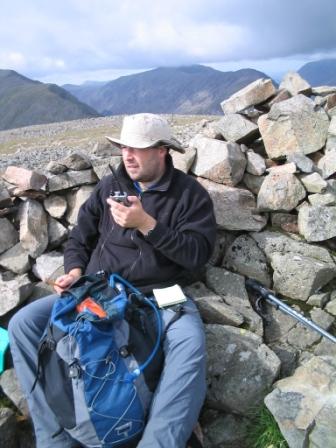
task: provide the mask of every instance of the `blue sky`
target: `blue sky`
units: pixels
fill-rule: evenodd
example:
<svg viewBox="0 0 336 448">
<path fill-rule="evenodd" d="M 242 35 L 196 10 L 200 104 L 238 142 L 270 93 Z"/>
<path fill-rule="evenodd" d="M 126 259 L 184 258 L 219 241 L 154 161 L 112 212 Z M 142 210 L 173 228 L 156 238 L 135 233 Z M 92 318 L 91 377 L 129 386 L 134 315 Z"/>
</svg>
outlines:
<svg viewBox="0 0 336 448">
<path fill-rule="evenodd" d="M 27 77 L 45 82 L 80 84 L 86 80 L 110 80 L 120 76 L 161 66 L 188 65 L 198 63 L 226 71 L 249 67 L 261 70 L 278 79 L 289 70 L 298 70 L 304 63 L 319 59 L 336 57 L 336 0 L 330 0 L 111 0 L 2 0 L 0 14 L 0 68 L 16 70 Z"/>
</svg>

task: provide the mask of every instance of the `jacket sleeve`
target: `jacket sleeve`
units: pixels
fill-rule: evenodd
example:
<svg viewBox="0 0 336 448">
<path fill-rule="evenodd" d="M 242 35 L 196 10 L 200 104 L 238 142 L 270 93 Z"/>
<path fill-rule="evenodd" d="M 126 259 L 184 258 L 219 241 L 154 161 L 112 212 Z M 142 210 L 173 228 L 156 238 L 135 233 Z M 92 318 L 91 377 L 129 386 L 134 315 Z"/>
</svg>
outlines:
<svg viewBox="0 0 336 448">
<path fill-rule="evenodd" d="M 64 266 L 65 272 L 69 272 L 72 268 L 81 268 L 84 273 L 92 252 L 96 246 L 99 234 L 99 224 L 102 211 L 102 206 L 100 196 L 100 191 L 101 185 L 98 184 L 90 196 L 81 207 L 78 214 L 77 223 L 70 233 L 64 252 Z"/>
<path fill-rule="evenodd" d="M 209 259 L 213 251 L 216 237 L 216 223 L 212 200 L 204 188 L 200 186 L 194 191 L 181 200 L 177 212 L 176 226 L 169 227 L 158 220 L 157 224 L 151 233 L 146 238 L 153 246 L 157 250 L 169 259 L 180 265 L 187 270 L 197 269 L 204 265 Z"/>
</svg>

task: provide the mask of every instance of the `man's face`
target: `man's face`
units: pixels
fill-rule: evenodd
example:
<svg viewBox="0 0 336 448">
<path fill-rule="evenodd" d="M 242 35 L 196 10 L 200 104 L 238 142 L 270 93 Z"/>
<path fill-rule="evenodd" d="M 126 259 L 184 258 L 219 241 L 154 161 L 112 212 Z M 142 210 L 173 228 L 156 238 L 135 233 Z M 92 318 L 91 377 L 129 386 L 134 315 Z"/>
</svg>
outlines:
<svg viewBox="0 0 336 448">
<path fill-rule="evenodd" d="M 132 180 L 145 183 L 149 183 L 154 181 L 162 176 L 165 170 L 165 161 L 167 149 L 163 147 L 140 149 L 133 148 L 122 146 L 122 156 L 125 168 L 128 174 Z"/>
</svg>

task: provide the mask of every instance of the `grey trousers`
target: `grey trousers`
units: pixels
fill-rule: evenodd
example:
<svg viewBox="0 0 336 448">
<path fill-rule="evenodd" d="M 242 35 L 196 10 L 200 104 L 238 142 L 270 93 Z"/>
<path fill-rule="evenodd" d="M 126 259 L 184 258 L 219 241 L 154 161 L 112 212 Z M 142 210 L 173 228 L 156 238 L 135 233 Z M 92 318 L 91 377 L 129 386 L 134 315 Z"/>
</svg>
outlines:
<svg viewBox="0 0 336 448">
<path fill-rule="evenodd" d="M 168 328 L 164 342 L 165 364 L 151 407 L 147 425 L 137 448 L 185 448 L 188 439 L 197 421 L 205 397 L 206 387 L 206 358 L 205 341 L 203 325 L 196 307 L 192 300 L 188 299 L 184 307 L 186 312 Z M 37 346 L 49 318 L 52 305 L 59 296 L 50 295 L 26 306 L 17 312 L 12 318 L 8 326 L 11 351 L 17 376 L 28 402 L 30 413 L 34 426 L 37 448 L 68 448 L 78 446 L 67 434 L 63 432 L 54 438 L 50 437 L 60 428 L 52 412 L 47 404 L 41 389 L 38 384 L 32 393 L 31 390 L 35 377 L 37 362 Z M 164 324 L 170 321 L 174 312 L 169 309 L 161 311 Z"/>
</svg>

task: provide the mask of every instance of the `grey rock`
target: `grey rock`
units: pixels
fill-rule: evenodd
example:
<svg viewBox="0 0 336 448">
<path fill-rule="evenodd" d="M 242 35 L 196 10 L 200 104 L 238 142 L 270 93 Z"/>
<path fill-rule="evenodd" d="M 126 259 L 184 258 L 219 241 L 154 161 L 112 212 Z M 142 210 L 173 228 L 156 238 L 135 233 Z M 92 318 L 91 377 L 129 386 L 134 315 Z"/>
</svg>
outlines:
<svg viewBox="0 0 336 448">
<path fill-rule="evenodd" d="M 300 234 L 309 242 L 315 242 L 327 240 L 336 236 L 336 206 L 306 206 L 301 208 L 300 209 L 298 215 L 298 225 Z"/>
<path fill-rule="evenodd" d="M 208 389 L 206 401 L 210 407 L 225 410 L 229 409 L 233 412 L 242 415 L 248 415 L 257 405 L 262 403 L 263 398 L 279 373 L 280 361 L 276 355 L 263 343 L 260 337 L 248 331 L 242 331 L 234 327 L 219 325 L 206 325 L 206 335 L 208 359 Z"/>
<path fill-rule="evenodd" d="M 46 210 L 50 215 L 51 216 L 55 218 L 62 218 L 62 217 L 65 213 L 67 209 L 67 203 L 66 199 L 62 196 L 54 194 L 49 196 L 43 201 L 44 207 Z"/>
<path fill-rule="evenodd" d="M 238 273 L 247 277 L 255 279 L 259 281 L 268 288 L 271 284 L 271 278 L 265 254 L 262 251 L 257 245 L 254 239 L 253 239 L 247 235 L 242 235 L 236 238 L 226 252 L 223 261 L 223 267 Z"/>
<path fill-rule="evenodd" d="M 325 356 L 321 357 L 314 357 L 296 370 L 293 376 L 281 380 L 275 383 L 274 389 L 265 399 L 265 403 L 275 418 L 290 448 L 304 448 L 308 446 L 322 446 L 326 448 L 333 448 L 336 437 L 336 410 L 335 396 L 336 358 Z"/>
<path fill-rule="evenodd" d="M 301 172 L 306 173 L 312 173 L 314 170 L 314 164 L 312 160 L 308 157 L 303 154 L 299 153 L 291 153 L 286 156 L 287 161 L 290 162 L 294 162 L 297 167 Z"/>
<path fill-rule="evenodd" d="M 12 368 L 4 371 L 0 377 L 0 385 L 2 389 L 5 394 L 15 405 L 20 411 L 23 415 L 28 416 L 29 414 L 28 405 L 20 386 L 14 369 Z"/>
<path fill-rule="evenodd" d="M 265 161 L 263 157 L 256 153 L 252 150 L 248 150 L 246 153 L 247 161 L 246 172 L 256 176 L 260 176 L 265 173 L 266 168 Z"/>
<path fill-rule="evenodd" d="M 80 152 L 75 152 L 60 161 L 61 164 L 65 166 L 70 170 L 78 171 L 83 170 L 85 170 L 91 168 L 92 164 L 89 157 L 85 154 Z"/>
<path fill-rule="evenodd" d="M 224 114 L 236 113 L 244 110 L 251 106 L 257 105 L 267 100 L 271 97 L 276 94 L 276 90 L 271 80 L 262 78 L 253 82 L 244 88 L 240 90 L 226 100 L 224 100 L 221 104 Z"/>
<path fill-rule="evenodd" d="M 244 277 L 238 274 L 233 273 L 222 268 L 210 267 L 206 271 L 206 285 L 224 299 L 224 302 L 235 309 L 235 311 L 244 317 L 244 321 L 247 325 L 250 331 L 252 331 L 259 335 L 263 335 L 263 324 L 261 318 L 253 309 L 249 301 L 249 297 L 246 290 Z"/>
<path fill-rule="evenodd" d="M 244 317 L 232 307 L 226 304 L 220 296 L 215 294 L 204 285 L 201 283 L 197 283 L 185 288 L 186 295 L 193 297 L 202 317 L 202 320 L 206 323 L 219 324 L 235 326 L 240 326 L 244 321 Z"/>
<path fill-rule="evenodd" d="M 281 174 L 271 174 L 265 177 L 264 181 L 260 188 L 258 195 L 257 202 L 258 209 L 267 211 L 278 210 L 288 211 L 293 210 L 304 197 L 306 194 L 304 187 L 294 174 L 285 173 Z"/>
<path fill-rule="evenodd" d="M 196 157 L 190 171 L 197 175 L 218 183 L 233 186 L 237 184 L 242 179 L 246 165 L 246 159 L 238 144 L 211 139 L 206 137 L 196 136 L 189 145 L 197 149 Z"/>
<path fill-rule="evenodd" d="M 271 256 L 271 264 L 274 271 L 273 275 L 274 287 L 277 292 L 293 299 L 307 301 L 310 295 L 317 292 L 333 278 L 336 276 L 336 268 L 335 264 L 326 263 L 306 256 L 295 254 L 283 254 L 276 252 Z"/>
<path fill-rule="evenodd" d="M 0 255 L 0 266 L 17 274 L 24 274 L 30 270 L 30 264 L 29 253 L 24 249 L 20 243 L 18 243 L 7 251 Z"/>
<path fill-rule="evenodd" d="M 20 206 L 20 241 L 23 248 L 34 258 L 42 254 L 48 245 L 48 233 L 47 216 L 41 204 L 34 200 L 29 199 Z"/>
<path fill-rule="evenodd" d="M 301 176 L 300 179 L 303 184 L 308 192 L 313 193 L 323 193 L 326 191 L 328 183 L 316 172 L 308 175 Z"/>
<path fill-rule="evenodd" d="M 317 165 L 320 170 L 321 170 L 323 179 L 327 179 L 328 178 L 336 172 L 336 148 L 328 150 L 325 155 L 319 160 Z"/>
<path fill-rule="evenodd" d="M 0 253 L 2 253 L 14 246 L 19 240 L 19 234 L 11 222 L 6 218 L 0 218 Z"/>
<path fill-rule="evenodd" d="M 80 187 L 77 191 L 70 191 L 66 196 L 68 205 L 67 210 L 65 217 L 68 223 L 73 225 L 77 223 L 77 218 L 79 210 L 82 205 L 89 197 L 94 190 L 94 186 L 88 185 Z"/>
<path fill-rule="evenodd" d="M 249 190 L 257 196 L 259 192 L 262 184 L 265 178 L 264 176 L 258 176 L 250 174 L 246 172 L 245 173 L 242 180 L 244 184 L 247 188 Z"/>
<path fill-rule="evenodd" d="M 98 178 L 92 169 L 87 170 L 77 171 L 68 171 L 62 174 L 57 175 L 53 176 L 48 179 L 48 188 L 49 192 L 53 192 L 67 189 L 72 188 L 86 184 L 91 184 L 97 182 Z"/>
<path fill-rule="evenodd" d="M 252 140 L 253 140 L 259 135 L 259 131 L 258 126 L 246 118 L 239 114 L 227 114 L 222 118 L 216 122 L 215 126 L 218 131 L 223 137 L 227 141 L 235 142 L 240 143 L 247 143 Z"/>
<path fill-rule="evenodd" d="M 296 95 L 300 93 L 305 94 L 310 94 L 311 92 L 311 87 L 309 83 L 305 80 L 296 72 L 290 71 L 285 75 L 279 86 L 279 89 L 286 89 L 292 96 Z"/>
<path fill-rule="evenodd" d="M 214 203 L 215 214 L 218 227 L 225 230 L 236 230 L 259 231 L 267 224 L 267 218 L 258 213 L 254 196 L 250 191 L 244 189 L 236 188 L 218 184 L 214 182 L 199 179 L 199 181 L 208 191 Z"/>
<path fill-rule="evenodd" d="M 53 274 L 63 268 L 63 254 L 57 251 L 51 251 L 50 253 L 45 253 L 37 258 L 34 266 L 33 267 L 33 272 L 35 276 L 44 281 L 47 279 L 56 279 L 55 274 Z"/>
<path fill-rule="evenodd" d="M 27 274 L 20 276 L 16 276 L 15 279 L 6 281 L 0 280 L 0 316 L 2 316 L 24 302 L 29 296 L 33 288 L 33 285 L 27 275 Z"/>
<path fill-rule="evenodd" d="M 273 105 L 269 113 L 264 115 L 259 118 L 258 123 L 259 129 L 264 141 L 265 146 L 268 156 L 273 159 L 295 153 L 309 154 L 319 150 L 325 145 L 329 124 L 329 117 L 323 109 L 315 110 L 315 105 L 313 101 L 301 94 L 292 98 Z"/>
</svg>

